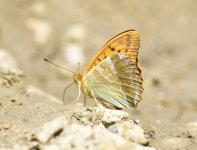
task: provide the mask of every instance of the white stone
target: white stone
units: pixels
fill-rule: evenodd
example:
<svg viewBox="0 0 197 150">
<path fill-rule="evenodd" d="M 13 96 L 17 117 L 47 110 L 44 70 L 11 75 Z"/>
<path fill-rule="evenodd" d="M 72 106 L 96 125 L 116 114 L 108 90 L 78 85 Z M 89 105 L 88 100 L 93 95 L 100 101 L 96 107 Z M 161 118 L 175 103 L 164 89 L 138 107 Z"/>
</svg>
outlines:
<svg viewBox="0 0 197 150">
<path fill-rule="evenodd" d="M 39 141 L 43 143 L 47 143 L 54 135 L 57 132 L 61 130 L 67 126 L 68 124 L 64 116 L 60 117 L 50 122 L 45 123 L 40 130 L 36 135 L 36 137 Z"/>
<path fill-rule="evenodd" d="M 110 133 L 104 126 L 103 124 L 100 124 L 98 125 L 94 127 L 93 126 L 94 133 L 97 133 L 94 135 L 95 139 L 99 139 L 104 137 L 107 133 Z"/>
<path fill-rule="evenodd" d="M 80 24 L 77 24 L 73 25 L 69 28 L 67 30 L 66 34 L 65 34 L 67 39 L 70 40 L 74 40 L 79 42 L 83 40 L 86 36 L 87 35 L 87 31 L 84 25 Z"/>
<path fill-rule="evenodd" d="M 4 73 L 9 73 L 11 72 L 17 74 L 22 75 L 22 71 L 19 69 L 18 64 L 15 59 L 10 53 L 3 49 L 0 49 L 0 71 Z"/>
<path fill-rule="evenodd" d="M 114 125 L 112 125 L 117 127 L 118 134 L 126 138 L 127 139 L 136 143 L 143 144 L 147 144 L 148 142 L 149 141 L 145 138 L 144 131 L 140 126 L 135 124 L 132 120 L 127 120 L 129 121 L 125 121 L 123 122 L 117 123 Z"/>
<path fill-rule="evenodd" d="M 31 31 L 33 35 L 33 37 L 36 43 L 40 44 L 44 44 L 47 43 L 51 34 L 51 27 L 49 23 L 45 21 L 37 19 L 29 19 L 26 21 L 26 25 L 27 29 Z"/>
<path fill-rule="evenodd" d="M 93 135 L 92 128 L 90 128 L 90 127 L 77 124 L 73 124 L 69 126 L 65 128 L 64 127 L 64 131 L 60 137 L 56 140 L 56 144 L 58 145 L 60 149 L 73 149 L 71 148 L 78 149 L 86 149 L 84 148 L 88 146 L 88 147 L 92 144 L 91 142 L 93 138 Z"/>
<path fill-rule="evenodd" d="M 67 44 L 64 48 L 64 57 L 66 61 L 67 62 L 73 66 L 76 66 L 77 69 L 77 63 L 80 62 L 78 63 L 83 63 L 85 59 L 85 58 L 82 46 L 78 45 L 80 44 L 73 43 L 69 43 L 71 44 Z"/>
<path fill-rule="evenodd" d="M 141 126 L 135 125 L 133 129 L 131 129 L 127 132 L 125 132 L 125 137 L 130 140 L 136 143 L 143 144 L 147 144 L 148 142 L 149 141 L 145 138 L 144 134 L 144 130 L 140 127 Z"/>
<path fill-rule="evenodd" d="M 94 127 L 94 136 L 96 141 L 98 141 L 98 149 L 104 149 L 108 150 L 119 149 L 123 149 L 144 150 L 154 150 L 154 148 L 146 147 L 144 147 L 135 143 L 129 141 L 121 136 L 117 134 L 114 134 L 105 129 L 106 128 L 102 125 L 97 125 L 99 126 Z"/>
<path fill-rule="evenodd" d="M 127 119 L 129 116 L 130 115 L 126 112 L 119 110 L 117 110 L 105 109 L 102 121 L 107 123 L 111 123 L 118 122 L 124 119 Z"/>
<path fill-rule="evenodd" d="M 63 132 L 58 136 L 47 144 L 43 145 L 43 149 L 46 150 L 55 149 L 53 150 L 59 149 L 57 150 L 72 149 L 81 150 L 85 150 L 87 149 L 92 150 L 96 149 L 101 150 L 105 149 L 106 150 L 111 150 L 124 149 L 131 150 L 129 149 L 136 150 L 154 150 L 154 148 L 146 147 L 140 145 L 129 141 L 121 136 L 117 134 L 114 134 L 110 132 L 101 124 L 97 125 L 99 126 L 94 126 L 93 128 L 89 126 L 85 126 L 77 124 L 69 124 L 71 125 L 64 126 Z"/>
</svg>

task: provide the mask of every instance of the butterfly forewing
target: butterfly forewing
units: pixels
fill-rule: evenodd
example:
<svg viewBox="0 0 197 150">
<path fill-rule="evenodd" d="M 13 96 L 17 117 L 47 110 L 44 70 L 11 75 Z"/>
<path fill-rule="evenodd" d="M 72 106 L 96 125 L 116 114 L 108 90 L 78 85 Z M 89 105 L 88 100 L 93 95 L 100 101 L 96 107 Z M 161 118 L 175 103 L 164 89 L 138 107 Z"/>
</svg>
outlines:
<svg viewBox="0 0 197 150">
<path fill-rule="evenodd" d="M 105 59 L 99 64 L 90 71 L 83 77 L 83 82 L 82 80 L 84 87 L 85 87 L 104 105 L 108 107 L 115 107 L 119 108 L 128 107 L 133 107 L 137 105 L 137 104 L 141 99 L 141 93 L 143 92 L 141 72 L 138 68 L 136 63 L 131 61 L 130 57 L 124 54 L 120 53 L 117 53 Z"/>
<path fill-rule="evenodd" d="M 99 53 L 95 56 L 86 69 L 83 75 L 85 76 L 85 74 L 86 74 L 97 65 L 102 62 L 106 58 L 118 53 L 121 53 L 127 56 L 131 59 L 133 63 L 137 64 L 138 63 L 137 54 L 138 56 L 138 51 L 140 44 L 140 36 L 137 31 L 136 31 L 132 29 L 124 32 L 118 35 L 113 38 L 102 47 Z"/>
</svg>

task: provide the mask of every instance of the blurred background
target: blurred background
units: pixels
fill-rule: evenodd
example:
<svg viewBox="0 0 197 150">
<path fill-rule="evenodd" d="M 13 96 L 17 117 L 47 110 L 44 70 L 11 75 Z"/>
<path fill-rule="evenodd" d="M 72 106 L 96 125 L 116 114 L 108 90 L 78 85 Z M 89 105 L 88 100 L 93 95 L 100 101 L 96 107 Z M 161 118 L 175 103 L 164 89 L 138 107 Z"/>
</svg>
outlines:
<svg viewBox="0 0 197 150">
<path fill-rule="evenodd" d="M 62 66 L 70 69 L 76 72 L 78 61 L 81 65 L 80 70 L 81 74 L 91 59 L 107 41 L 117 34 L 129 29 L 135 29 L 141 34 L 141 45 L 139 55 L 139 62 L 143 72 L 145 91 L 143 94 L 143 100 L 134 112 L 137 117 L 147 121 L 153 118 L 158 122 L 187 122 L 196 118 L 197 106 L 196 88 L 197 80 L 196 42 L 197 36 L 196 30 L 197 24 L 197 2 L 194 0 L 167 0 L 163 1 L 153 0 L 149 1 L 139 0 L 122 0 L 124 1 L 112 0 L 107 1 L 101 0 L 97 1 L 72 0 L 14 0 L 10 1 L 0 0 L 0 54 L 1 62 L 8 52 L 16 61 L 18 68 L 22 70 L 25 76 L 25 84 L 35 86 L 61 99 L 63 94 L 64 89 L 73 79 L 70 73 L 55 67 L 43 61 L 43 58 L 47 58 L 52 61 Z M 66 98 L 68 104 L 75 100 L 78 93 L 77 86 L 76 86 L 67 91 Z"/>
</svg>

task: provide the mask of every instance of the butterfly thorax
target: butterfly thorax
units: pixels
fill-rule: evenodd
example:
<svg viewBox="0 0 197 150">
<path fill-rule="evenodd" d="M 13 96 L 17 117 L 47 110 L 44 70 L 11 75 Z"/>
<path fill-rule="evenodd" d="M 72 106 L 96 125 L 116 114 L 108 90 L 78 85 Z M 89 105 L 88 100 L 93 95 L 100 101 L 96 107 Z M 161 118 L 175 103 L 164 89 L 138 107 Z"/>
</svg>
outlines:
<svg viewBox="0 0 197 150">
<path fill-rule="evenodd" d="M 74 80 L 78 85 L 79 87 L 80 85 L 80 90 L 87 96 L 88 96 L 92 97 L 90 93 L 90 91 L 86 86 L 84 82 L 83 83 L 82 78 L 83 76 L 81 74 L 77 73 L 74 75 Z"/>
</svg>

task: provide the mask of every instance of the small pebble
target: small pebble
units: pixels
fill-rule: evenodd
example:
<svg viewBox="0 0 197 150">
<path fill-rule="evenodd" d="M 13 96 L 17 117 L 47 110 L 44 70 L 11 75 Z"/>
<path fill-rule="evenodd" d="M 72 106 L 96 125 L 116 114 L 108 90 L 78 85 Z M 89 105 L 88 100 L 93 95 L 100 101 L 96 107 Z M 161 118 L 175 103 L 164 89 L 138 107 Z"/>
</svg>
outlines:
<svg viewBox="0 0 197 150">
<path fill-rule="evenodd" d="M 13 103 L 17 101 L 15 99 L 11 99 L 12 104 Z"/>
<path fill-rule="evenodd" d="M 3 127 L 5 130 L 9 130 L 12 126 L 12 124 L 10 123 L 8 123 L 3 126 Z"/>
<path fill-rule="evenodd" d="M 155 137 L 155 131 L 151 129 L 146 130 L 144 131 L 145 137 L 146 138 L 150 138 L 154 139 Z"/>
<path fill-rule="evenodd" d="M 17 105 L 22 106 L 23 106 L 23 102 L 22 104 L 21 102 Z"/>
<path fill-rule="evenodd" d="M 161 85 L 159 84 L 161 84 L 159 79 L 155 78 L 153 78 L 152 81 L 153 86 L 157 87 Z"/>
<path fill-rule="evenodd" d="M 160 120 L 156 120 L 157 125 L 158 124 L 161 124 L 161 121 Z"/>
<path fill-rule="evenodd" d="M 197 137 L 197 121 L 195 122 L 191 122 L 186 124 L 186 128 L 189 133 L 188 134 L 188 138 L 195 137 Z"/>
</svg>

